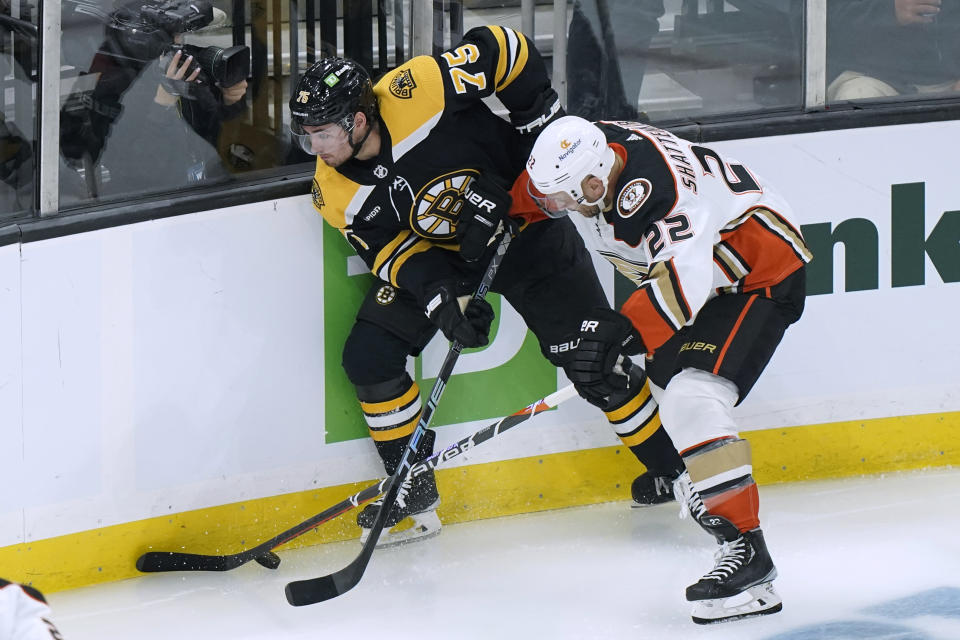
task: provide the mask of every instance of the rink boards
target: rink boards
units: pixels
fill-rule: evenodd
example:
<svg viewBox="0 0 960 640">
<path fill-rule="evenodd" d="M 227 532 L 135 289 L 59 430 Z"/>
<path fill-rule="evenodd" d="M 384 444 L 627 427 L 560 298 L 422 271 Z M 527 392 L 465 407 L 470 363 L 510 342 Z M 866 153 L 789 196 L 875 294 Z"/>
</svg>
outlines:
<svg viewBox="0 0 960 640">
<path fill-rule="evenodd" d="M 339 235 L 324 226 L 307 196 L 211 211 L 0 248 L 0 481 L 0 564 L 7 579 L 31 582 L 50 591 L 137 575 L 132 563 L 147 547 L 230 553 L 254 544 L 354 493 L 382 473 L 339 365 L 339 348 L 369 278 Z M 805 316 L 789 332 L 763 377 L 737 414 L 754 447 L 756 476 L 760 484 L 956 464 L 960 461 L 960 344 L 953 329 L 960 296 L 960 204 L 948 139 L 958 136 L 960 124 L 947 122 L 753 139 L 712 145 L 763 175 L 790 201 L 815 254 Z M 449 522 L 626 498 L 639 466 L 594 409 L 575 399 L 454 461 L 439 475 L 444 501 L 440 517 Z M 500 313 L 490 347 L 463 355 L 435 418 L 439 446 L 452 442 L 566 384 L 541 357 L 516 312 L 494 299 Z M 447 347 L 437 339 L 410 370 L 426 393 Z M 298 541 L 310 544 L 358 535 L 350 513 Z M 596 265 L 612 294 L 615 276 L 606 263 Z"/>
</svg>

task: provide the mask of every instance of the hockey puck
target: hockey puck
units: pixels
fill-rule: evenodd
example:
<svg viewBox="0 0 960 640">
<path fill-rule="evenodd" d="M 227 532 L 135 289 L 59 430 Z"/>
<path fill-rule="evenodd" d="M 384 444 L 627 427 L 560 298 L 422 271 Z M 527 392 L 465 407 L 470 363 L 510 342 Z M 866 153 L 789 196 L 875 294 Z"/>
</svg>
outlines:
<svg viewBox="0 0 960 640">
<path fill-rule="evenodd" d="M 275 553 L 268 551 L 263 555 L 256 557 L 255 560 L 261 565 L 269 569 L 276 569 L 279 567 L 281 560 Z"/>
</svg>

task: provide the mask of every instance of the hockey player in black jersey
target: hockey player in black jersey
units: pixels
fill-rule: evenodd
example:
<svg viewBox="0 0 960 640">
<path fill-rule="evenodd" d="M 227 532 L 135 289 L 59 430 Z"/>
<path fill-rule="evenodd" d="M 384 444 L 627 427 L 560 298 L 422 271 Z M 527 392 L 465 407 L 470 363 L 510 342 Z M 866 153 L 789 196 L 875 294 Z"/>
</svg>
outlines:
<svg viewBox="0 0 960 640">
<path fill-rule="evenodd" d="M 800 317 L 805 303 L 805 265 L 812 256 L 792 219 L 790 207 L 764 182 L 744 166 L 702 145 L 692 144 L 656 127 L 633 122 L 591 122 L 569 115 L 550 124 L 538 138 L 528 163 L 532 197 L 548 216 L 563 216 L 575 210 L 578 227 L 591 244 L 637 287 L 618 312 L 603 307 L 584 316 L 580 344 L 567 373 L 583 396 L 605 394 L 623 388 L 632 366 L 629 355 L 646 354 L 646 370 L 666 428 L 682 456 L 686 468 L 676 483 L 677 498 L 721 546 L 715 568 L 686 590 L 695 622 L 706 623 L 778 612 L 782 603 L 771 584 L 777 573 L 760 530 L 758 490 L 753 478 L 750 442 L 739 438 L 731 411 L 749 393 L 790 325 Z"/>
<path fill-rule="evenodd" d="M 538 338 L 543 355 L 558 367 L 568 366 L 570 351 L 559 347 L 576 339 L 581 318 L 592 308 L 609 305 L 582 241 L 569 220 L 550 220 L 541 215 L 510 217 L 517 181 L 536 134 L 562 111 L 539 54 L 527 37 L 507 27 L 487 26 L 470 30 L 459 44 L 435 57 L 417 56 L 384 76 L 374 86 L 364 69 L 348 59 L 329 58 L 318 61 L 302 77 L 290 98 L 291 129 L 304 150 L 319 157 L 312 189 L 314 205 L 328 223 L 339 230 L 378 279 L 363 301 L 343 350 L 343 366 L 355 389 L 370 432 L 388 474 L 393 474 L 421 413 L 420 389 L 407 373 L 407 358 L 420 352 L 438 329 L 470 348 L 487 344 L 493 311 L 487 302 L 461 303 L 476 287 L 494 249 L 496 235 L 506 228 L 518 231 L 492 286 L 517 310 Z M 655 477 L 673 479 L 681 471 L 680 459 L 664 430 L 644 379 L 637 374 L 628 389 L 592 400 L 603 409 L 618 435 L 648 469 L 644 483 L 653 486 Z M 380 537 L 387 545 L 437 533 L 440 525 L 435 512 L 439 498 L 432 472 L 412 479 L 386 521 L 389 528 L 412 516 L 414 527 Z M 509 109 L 510 123 L 494 115 L 481 99 L 494 94 Z M 365 536 L 381 507 L 373 502 L 358 515 Z M 421 460 L 432 453 L 435 432 L 428 430 L 416 459 Z M 648 503 L 673 498 L 650 491 L 637 494 Z"/>
</svg>

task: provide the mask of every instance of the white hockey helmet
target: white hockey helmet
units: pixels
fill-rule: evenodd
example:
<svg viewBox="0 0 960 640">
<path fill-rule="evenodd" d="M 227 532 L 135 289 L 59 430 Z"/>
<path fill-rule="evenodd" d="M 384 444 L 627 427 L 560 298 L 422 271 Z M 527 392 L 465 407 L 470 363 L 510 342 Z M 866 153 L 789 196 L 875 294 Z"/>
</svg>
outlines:
<svg viewBox="0 0 960 640">
<path fill-rule="evenodd" d="M 529 189 L 530 195 L 540 208 L 550 217 L 561 217 L 567 214 L 571 208 L 568 198 L 550 198 L 551 195 L 563 193 L 571 197 L 575 205 L 600 205 L 606 196 L 610 171 L 614 165 L 616 156 L 599 127 L 585 119 L 575 116 L 564 116 L 551 123 L 539 134 L 527 163 L 527 170 L 533 186 L 539 193 Z M 599 199 L 587 202 L 581 187 L 583 180 L 592 174 L 602 180 L 604 190 Z"/>
</svg>

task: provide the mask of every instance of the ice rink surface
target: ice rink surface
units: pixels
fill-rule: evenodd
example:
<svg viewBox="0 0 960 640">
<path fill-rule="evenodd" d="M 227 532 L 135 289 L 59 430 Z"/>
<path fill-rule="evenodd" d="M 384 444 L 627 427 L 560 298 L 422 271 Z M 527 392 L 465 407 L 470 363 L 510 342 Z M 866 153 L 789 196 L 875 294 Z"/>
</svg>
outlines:
<svg viewBox="0 0 960 640">
<path fill-rule="evenodd" d="M 270 571 L 253 562 L 227 573 L 156 574 L 106 585 L 50 594 L 49 600 L 65 640 L 322 639 L 406 638 L 427 639 L 573 639 L 850 640 L 960 640 L 960 468 L 873 477 L 761 487 L 761 517 L 767 541 L 780 575 L 775 584 L 784 602 L 781 614 L 710 626 L 692 624 L 683 589 L 713 567 L 714 541 L 689 519 L 679 520 L 676 503 L 637 510 L 622 502 L 446 526 L 439 537 L 397 548 L 376 550 L 362 582 L 350 592 L 325 603 L 295 609 L 286 603 L 283 588 L 288 581 L 329 573 L 346 565 L 360 549 L 358 540 L 284 552 L 279 570 Z"/>
</svg>

